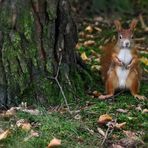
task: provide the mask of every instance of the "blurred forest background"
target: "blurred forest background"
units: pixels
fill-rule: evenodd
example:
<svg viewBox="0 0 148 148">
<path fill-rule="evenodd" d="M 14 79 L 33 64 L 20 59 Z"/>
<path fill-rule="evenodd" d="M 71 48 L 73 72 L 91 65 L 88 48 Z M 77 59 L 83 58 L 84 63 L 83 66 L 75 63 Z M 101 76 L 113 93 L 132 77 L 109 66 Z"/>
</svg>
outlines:
<svg viewBox="0 0 148 148">
<path fill-rule="evenodd" d="M 119 0 L 84 0 L 71 0 L 72 4 L 73 7 L 74 5 L 74 10 L 77 10 L 77 13 L 83 14 L 88 15 L 86 14 L 93 15 L 95 14 L 108 17 L 108 20 L 111 16 L 112 20 L 115 17 L 125 17 L 130 15 L 132 17 L 130 18 L 137 16 L 142 13 L 143 14 L 147 14 L 147 10 L 148 4 L 147 0 L 127 0 L 123 1 Z"/>
</svg>

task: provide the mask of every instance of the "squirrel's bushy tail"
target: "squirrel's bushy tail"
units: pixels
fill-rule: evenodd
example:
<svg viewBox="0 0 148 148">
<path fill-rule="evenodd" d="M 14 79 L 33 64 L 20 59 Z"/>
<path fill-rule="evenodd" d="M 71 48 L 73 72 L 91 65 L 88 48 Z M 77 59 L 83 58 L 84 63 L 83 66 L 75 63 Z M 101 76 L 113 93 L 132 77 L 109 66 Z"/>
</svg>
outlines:
<svg viewBox="0 0 148 148">
<path fill-rule="evenodd" d="M 105 80 L 106 80 L 107 76 L 107 73 L 109 69 L 112 62 L 112 58 L 111 55 L 112 57 L 113 48 L 115 47 L 116 41 L 113 41 L 108 43 L 103 47 L 102 51 L 101 60 L 100 58 L 101 66 L 101 71 L 102 79 Z"/>
</svg>

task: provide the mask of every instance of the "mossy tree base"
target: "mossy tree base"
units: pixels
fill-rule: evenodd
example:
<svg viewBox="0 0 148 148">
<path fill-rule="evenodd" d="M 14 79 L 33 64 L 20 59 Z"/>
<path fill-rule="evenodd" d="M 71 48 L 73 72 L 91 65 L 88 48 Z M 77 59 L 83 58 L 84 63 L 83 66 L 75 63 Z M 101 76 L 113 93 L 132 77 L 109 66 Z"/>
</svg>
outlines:
<svg viewBox="0 0 148 148">
<path fill-rule="evenodd" d="M 42 104 L 53 103 L 59 104 L 63 96 L 61 95 L 63 90 L 65 96 L 69 98 L 73 96 L 69 89 L 74 90 L 78 86 L 71 78 L 75 75 L 79 75 L 78 70 L 81 66 L 81 61 L 79 57 L 76 53 L 74 49 L 77 42 L 77 33 L 76 26 L 72 18 L 70 11 L 70 4 L 68 0 L 31 0 L 27 1 L 23 0 L 19 1 L 15 0 L 10 3 L 7 1 L 0 1 L 0 15 L 1 19 L 0 24 L 0 71 L 1 75 L 0 82 L 0 106 L 8 106 L 15 103 L 19 103 L 23 99 L 21 98 L 25 98 L 28 103 L 31 99 L 35 99 Z M 63 87 L 61 91 L 60 87 Z"/>
</svg>

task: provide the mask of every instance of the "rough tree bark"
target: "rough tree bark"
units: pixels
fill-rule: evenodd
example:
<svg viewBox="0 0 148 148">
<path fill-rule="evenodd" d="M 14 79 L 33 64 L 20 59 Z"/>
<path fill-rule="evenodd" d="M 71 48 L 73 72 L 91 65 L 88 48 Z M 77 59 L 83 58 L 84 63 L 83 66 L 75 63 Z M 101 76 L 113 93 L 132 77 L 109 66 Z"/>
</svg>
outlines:
<svg viewBox="0 0 148 148">
<path fill-rule="evenodd" d="M 8 106 L 13 103 L 19 103 L 22 98 L 28 101 L 34 98 L 41 103 L 54 102 L 60 101 L 62 97 L 66 100 L 67 92 L 64 90 L 74 89 L 75 84 L 71 80 L 78 67 L 81 63 L 79 56 L 76 53 L 74 49 L 77 42 L 77 33 L 76 26 L 71 15 L 71 11 L 70 4 L 68 0 L 6 0 L 0 0 L 0 76 L 0 106 Z M 61 95 L 60 99 L 56 99 L 60 97 Z"/>
</svg>

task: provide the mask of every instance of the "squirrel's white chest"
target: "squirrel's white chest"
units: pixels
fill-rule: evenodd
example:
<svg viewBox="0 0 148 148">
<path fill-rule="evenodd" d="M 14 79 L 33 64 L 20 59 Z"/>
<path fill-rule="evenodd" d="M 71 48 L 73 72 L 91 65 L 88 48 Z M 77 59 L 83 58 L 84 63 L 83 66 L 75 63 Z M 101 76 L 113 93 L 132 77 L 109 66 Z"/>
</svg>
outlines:
<svg viewBox="0 0 148 148">
<path fill-rule="evenodd" d="M 118 78 L 118 82 L 119 88 L 125 88 L 126 87 L 126 83 L 129 72 L 129 69 L 125 68 L 125 66 L 121 67 L 123 66 L 118 66 L 120 67 L 117 67 L 116 71 Z M 132 60 L 132 56 L 130 50 L 128 49 L 121 49 L 118 55 L 119 60 L 123 63 L 125 64 L 123 65 L 128 65 L 131 61 Z"/>
<path fill-rule="evenodd" d="M 119 53 L 118 52 L 118 57 L 120 61 L 127 65 L 131 62 L 132 58 L 132 57 L 130 49 L 121 49 Z"/>
<path fill-rule="evenodd" d="M 121 67 L 117 67 L 116 71 L 118 79 L 118 87 L 121 88 L 125 88 L 126 87 L 126 83 L 129 72 L 129 69 L 128 69 Z"/>
</svg>

